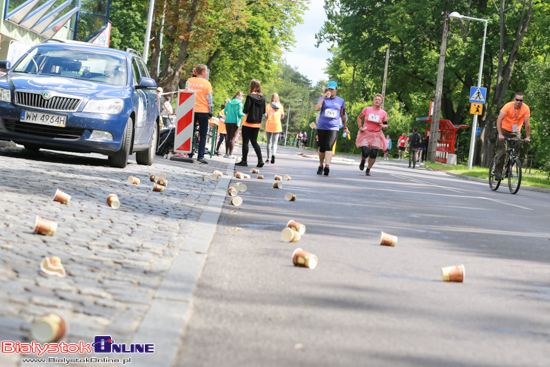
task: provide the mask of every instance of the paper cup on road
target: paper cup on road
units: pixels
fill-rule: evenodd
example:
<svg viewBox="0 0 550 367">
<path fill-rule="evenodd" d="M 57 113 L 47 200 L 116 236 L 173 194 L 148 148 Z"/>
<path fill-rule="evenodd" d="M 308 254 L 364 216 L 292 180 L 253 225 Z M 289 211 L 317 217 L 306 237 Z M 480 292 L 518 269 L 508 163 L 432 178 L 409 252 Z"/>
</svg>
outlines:
<svg viewBox="0 0 550 367">
<path fill-rule="evenodd" d="M 318 263 L 318 261 L 317 256 L 312 254 L 305 251 L 300 248 L 297 248 L 293 253 L 292 258 L 293 256 L 293 264 L 296 266 L 306 267 L 311 269 L 315 269 Z"/>
<path fill-rule="evenodd" d="M 238 179 L 242 179 L 243 177 L 243 173 L 239 172 L 238 171 L 235 175 L 236 178 Z"/>
<path fill-rule="evenodd" d="M 242 204 L 243 200 L 241 197 L 237 196 L 231 198 L 231 204 L 238 207 Z"/>
<path fill-rule="evenodd" d="M 380 244 L 380 245 L 391 246 L 395 247 L 398 239 L 397 236 L 393 236 L 393 235 L 382 232 L 381 231 Z"/>
<path fill-rule="evenodd" d="M 152 189 L 152 191 L 157 192 L 163 192 L 165 188 L 166 187 L 157 183 L 155 183 Z"/>
<path fill-rule="evenodd" d="M 34 233 L 53 236 L 55 234 L 57 227 L 57 223 L 47 219 L 46 219 L 39 216 L 36 217 Z"/>
<path fill-rule="evenodd" d="M 290 181 L 291 180 L 291 176 L 287 175 L 284 175 L 284 180 L 286 181 Z"/>
<path fill-rule="evenodd" d="M 156 175 L 153 174 L 149 176 L 151 177 L 149 178 L 151 182 L 156 182 L 158 178 Z"/>
<path fill-rule="evenodd" d="M 279 181 L 283 180 L 281 179 L 283 178 L 279 175 L 275 175 L 274 178 L 274 180 Z"/>
<path fill-rule="evenodd" d="M 64 336 L 68 329 L 68 323 L 66 318 L 60 314 L 54 312 L 43 315 L 34 321 L 31 330 L 32 340 L 42 344 L 45 343 L 51 343 L 59 341 Z"/>
<path fill-rule="evenodd" d="M 252 178 L 251 177 L 251 176 L 247 174 L 243 174 L 243 178 L 248 179 Z"/>
<path fill-rule="evenodd" d="M 210 179 L 210 175 L 205 175 L 201 178 L 203 178 L 203 181 L 209 181 Z"/>
<path fill-rule="evenodd" d="M 167 179 L 158 178 L 157 182 L 156 184 L 166 187 L 167 187 Z"/>
<path fill-rule="evenodd" d="M 63 204 L 68 205 L 71 198 L 71 196 L 64 192 L 58 189 L 57 189 L 53 200 L 59 202 Z"/>
<path fill-rule="evenodd" d="M 460 265 L 459 266 L 455 266 L 443 267 L 441 270 L 443 282 L 463 282 L 465 274 L 465 270 L 464 265 Z"/>
<path fill-rule="evenodd" d="M 287 224 L 287 228 L 290 228 L 300 233 L 300 235 L 301 235 L 305 234 L 306 230 L 306 226 L 293 220 L 290 220 Z"/>
<path fill-rule="evenodd" d="M 59 257 L 53 256 L 55 257 L 47 257 L 42 260 L 40 265 L 40 269 L 44 274 L 48 275 L 52 275 L 62 277 L 66 277 L 66 272 L 63 266 Z"/>
<path fill-rule="evenodd" d="M 288 191 L 285 195 L 285 200 L 288 201 L 296 201 L 296 195 L 293 194 L 289 192 Z"/>
<path fill-rule="evenodd" d="M 238 190 L 242 193 L 246 192 L 247 190 L 247 186 L 245 184 L 241 183 L 240 183 L 238 187 Z"/>
<path fill-rule="evenodd" d="M 161 172 L 158 177 L 158 178 L 162 179 L 166 179 L 167 176 L 166 175 L 164 172 Z"/>
<path fill-rule="evenodd" d="M 129 176 L 127 180 L 128 182 L 129 183 L 135 185 L 139 185 L 140 183 L 140 179 L 136 177 L 130 176 Z"/>
<path fill-rule="evenodd" d="M 288 242 L 296 242 L 300 241 L 301 237 L 301 234 L 293 229 L 286 227 L 281 233 L 281 237 L 283 241 Z"/>
<path fill-rule="evenodd" d="M 260 172 L 259 169 L 255 168 L 253 168 L 249 171 L 254 174 L 258 174 Z"/>
<path fill-rule="evenodd" d="M 234 197 L 238 195 L 238 190 L 234 187 L 229 187 L 227 192 L 230 196 Z"/>
<path fill-rule="evenodd" d="M 282 182 L 279 181 L 272 184 L 273 188 L 278 189 L 282 188 L 283 184 L 282 186 Z"/>
<path fill-rule="evenodd" d="M 114 209 L 118 209 L 120 206 L 120 202 L 117 195 L 115 194 L 110 194 L 107 198 L 107 200 L 106 200 L 109 206 Z"/>
<path fill-rule="evenodd" d="M 218 177 L 222 177 L 223 175 L 221 171 L 217 170 L 216 170 L 212 173 L 214 174 L 218 176 Z"/>
<path fill-rule="evenodd" d="M 259 175 L 258 174 L 257 179 L 264 179 L 264 176 L 263 175 Z"/>
</svg>

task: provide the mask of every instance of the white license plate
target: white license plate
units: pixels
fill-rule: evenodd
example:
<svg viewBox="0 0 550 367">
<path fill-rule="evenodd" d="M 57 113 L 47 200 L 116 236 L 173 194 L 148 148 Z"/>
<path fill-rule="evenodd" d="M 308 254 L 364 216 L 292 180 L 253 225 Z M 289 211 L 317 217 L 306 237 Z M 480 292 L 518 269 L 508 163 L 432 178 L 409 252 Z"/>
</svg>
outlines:
<svg viewBox="0 0 550 367">
<path fill-rule="evenodd" d="M 25 111 L 21 111 L 21 122 L 33 123 L 52 126 L 65 127 L 66 125 L 66 116 L 53 114 Z"/>
</svg>

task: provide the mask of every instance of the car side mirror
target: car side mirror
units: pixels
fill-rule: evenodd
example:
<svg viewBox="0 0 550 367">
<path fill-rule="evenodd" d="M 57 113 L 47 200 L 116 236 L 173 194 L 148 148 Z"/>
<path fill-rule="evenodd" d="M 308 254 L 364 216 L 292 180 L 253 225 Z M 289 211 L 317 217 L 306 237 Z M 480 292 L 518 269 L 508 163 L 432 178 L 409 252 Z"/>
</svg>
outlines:
<svg viewBox="0 0 550 367">
<path fill-rule="evenodd" d="M 11 62 L 7 60 L 3 61 L 0 61 L 0 70 L 6 70 L 6 71 L 10 69 L 11 67 Z"/>
<path fill-rule="evenodd" d="M 156 89 L 157 87 L 156 81 L 154 79 L 146 77 L 142 77 L 138 85 L 134 87 L 137 89 Z"/>
</svg>

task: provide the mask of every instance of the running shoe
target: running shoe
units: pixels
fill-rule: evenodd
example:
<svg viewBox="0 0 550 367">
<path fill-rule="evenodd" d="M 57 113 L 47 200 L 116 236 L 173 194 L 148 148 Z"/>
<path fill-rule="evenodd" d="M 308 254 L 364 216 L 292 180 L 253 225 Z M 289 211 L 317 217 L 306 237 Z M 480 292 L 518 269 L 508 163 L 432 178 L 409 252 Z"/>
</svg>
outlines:
<svg viewBox="0 0 550 367">
<path fill-rule="evenodd" d="M 264 162 L 260 161 L 259 161 L 256 167 L 260 168 L 264 166 Z"/>
<path fill-rule="evenodd" d="M 242 166 L 246 167 L 248 166 L 246 161 L 242 161 L 242 160 L 234 165 L 238 166 Z"/>
<path fill-rule="evenodd" d="M 365 161 L 361 161 L 359 167 L 359 168 L 361 171 L 364 170 L 365 166 Z"/>
<path fill-rule="evenodd" d="M 329 166 L 325 166 L 324 169 L 324 175 L 327 176 L 328 176 L 330 171 Z"/>
<path fill-rule="evenodd" d="M 323 171 L 323 166 L 319 166 L 317 172 L 318 175 L 322 175 Z"/>
</svg>

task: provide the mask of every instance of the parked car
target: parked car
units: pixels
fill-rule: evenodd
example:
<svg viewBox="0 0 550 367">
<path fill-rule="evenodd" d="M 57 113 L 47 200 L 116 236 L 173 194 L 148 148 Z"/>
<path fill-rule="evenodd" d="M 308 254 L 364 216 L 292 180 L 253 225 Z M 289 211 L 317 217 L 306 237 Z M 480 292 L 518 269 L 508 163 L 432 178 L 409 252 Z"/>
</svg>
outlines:
<svg viewBox="0 0 550 367">
<path fill-rule="evenodd" d="M 105 48 L 84 42 L 55 40 L 51 39 L 33 47 L 11 68 L 10 61 L 0 61 L 0 69 L 8 70 L 7 74 L 0 77 L 0 140 L 11 140 L 34 152 L 42 148 L 56 150 L 106 154 L 111 166 L 123 168 L 127 165 L 128 156 L 135 152 L 138 164 L 152 165 L 157 147 L 160 118 L 155 81 L 151 78 L 140 54 L 130 48 L 126 51 Z"/>
</svg>

